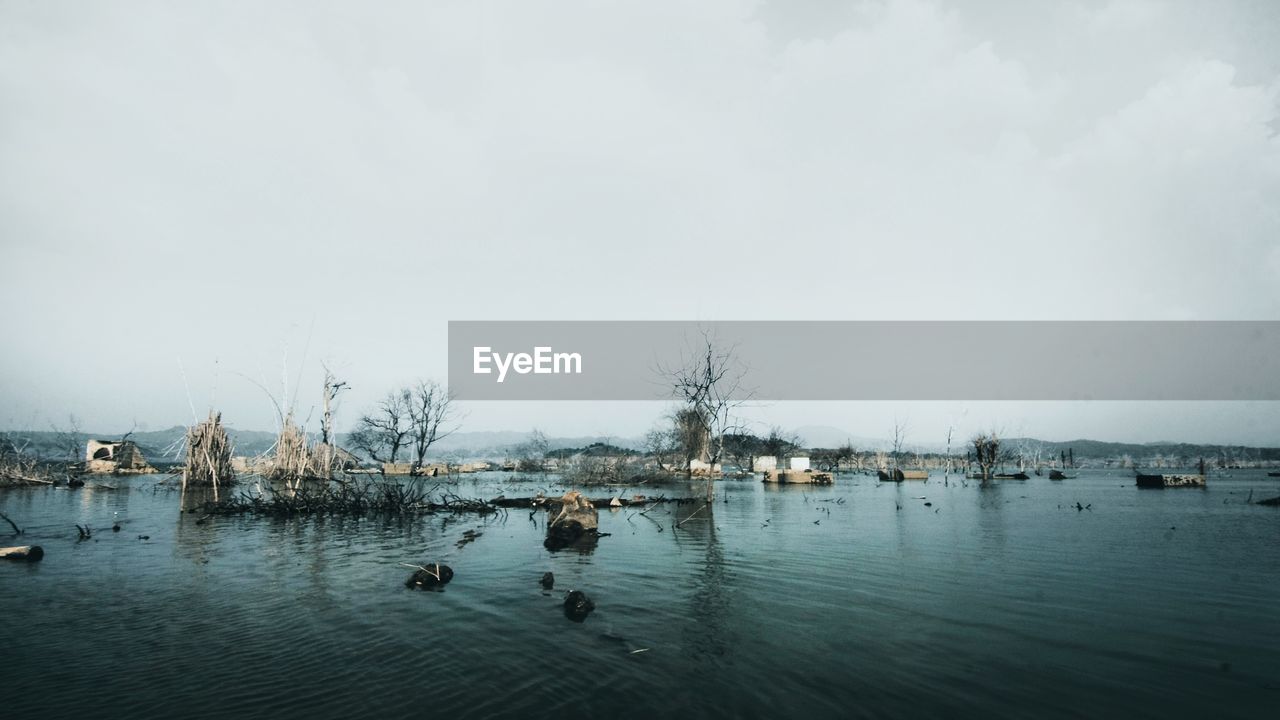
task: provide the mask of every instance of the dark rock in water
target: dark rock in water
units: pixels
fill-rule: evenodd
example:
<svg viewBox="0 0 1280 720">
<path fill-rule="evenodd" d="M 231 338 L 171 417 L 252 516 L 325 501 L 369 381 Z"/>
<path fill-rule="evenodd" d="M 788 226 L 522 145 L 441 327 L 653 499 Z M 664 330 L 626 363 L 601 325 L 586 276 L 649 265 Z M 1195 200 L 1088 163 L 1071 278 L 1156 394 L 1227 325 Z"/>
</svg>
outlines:
<svg viewBox="0 0 1280 720">
<path fill-rule="evenodd" d="M 138 538 L 140 540 L 149 540 L 151 536 L 147 535 L 139 535 Z"/>
<path fill-rule="evenodd" d="M 540 581 L 543 588 L 547 590 L 553 589 L 554 585 L 554 576 L 552 572 L 549 571 L 544 573 Z"/>
<path fill-rule="evenodd" d="M 595 605 L 587 596 L 584 592 L 577 590 L 573 590 L 568 593 L 563 603 L 565 616 L 569 619 L 575 622 L 582 622 L 595 609 Z"/>
<path fill-rule="evenodd" d="M 118 524 L 114 524 L 112 528 L 113 533 L 114 532 L 118 532 L 121 530 L 121 526 Z"/>
<path fill-rule="evenodd" d="M 450 582 L 454 574 L 449 566 L 436 563 L 423 566 L 414 572 L 406 581 L 406 587 L 425 589 L 438 589 Z"/>
<path fill-rule="evenodd" d="M 77 478 L 70 478 L 67 482 L 68 487 L 73 488 L 79 488 L 85 485 L 84 481 Z"/>
</svg>

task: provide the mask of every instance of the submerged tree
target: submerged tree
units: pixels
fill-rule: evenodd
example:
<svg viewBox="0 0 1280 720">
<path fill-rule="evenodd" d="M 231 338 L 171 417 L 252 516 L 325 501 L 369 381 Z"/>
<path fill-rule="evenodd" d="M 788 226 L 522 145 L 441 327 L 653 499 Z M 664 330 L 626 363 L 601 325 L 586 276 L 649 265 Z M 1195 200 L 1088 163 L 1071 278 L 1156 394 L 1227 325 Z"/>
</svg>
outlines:
<svg viewBox="0 0 1280 720">
<path fill-rule="evenodd" d="M 434 381 L 419 381 L 416 385 L 405 391 L 408 402 L 409 435 L 414 455 L 414 470 L 423 466 L 427 452 L 434 443 L 449 436 L 459 428 L 453 423 L 455 414 L 452 393 Z"/>
<path fill-rule="evenodd" d="M 678 434 L 673 427 L 659 426 L 648 431 L 645 436 L 643 446 L 646 454 L 654 459 L 659 471 L 663 470 L 673 463 L 679 449 Z"/>
<path fill-rule="evenodd" d="M 525 472 L 544 472 L 546 468 L 546 458 L 550 450 L 550 444 L 545 434 L 535 427 L 526 441 L 516 446 L 515 450 L 518 470 Z"/>
<path fill-rule="evenodd" d="M 356 429 L 350 437 L 349 441 L 352 446 L 376 462 L 383 463 L 395 463 L 401 450 L 407 446 L 411 429 L 409 413 L 409 404 L 410 400 L 408 390 L 403 389 L 388 393 L 379 403 L 376 409 L 362 416 L 357 420 Z"/>
<path fill-rule="evenodd" d="M 319 475 L 327 479 L 332 477 L 333 471 L 338 463 L 338 455 L 336 447 L 336 435 L 333 422 L 334 404 L 338 394 L 349 387 L 345 381 L 338 381 L 328 367 L 324 365 L 323 401 L 323 410 L 321 420 L 321 443 L 313 453 Z"/>
<path fill-rule="evenodd" d="M 1000 440 L 994 431 L 993 431 L 988 433 L 980 433 L 971 440 L 974 450 L 975 461 L 979 468 L 983 482 L 990 480 L 1000 459 Z"/>
<path fill-rule="evenodd" d="M 704 331 L 701 340 L 683 360 L 680 366 L 665 371 L 675 397 L 683 403 L 686 420 L 694 425 L 706 443 L 704 454 L 706 462 L 713 468 L 719 462 L 724 450 L 724 437 L 730 426 L 731 412 L 742 403 L 746 392 L 741 383 L 745 373 L 736 356 L 734 348 L 720 345 L 710 331 Z M 709 504 L 714 497 L 713 477 L 709 472 L 706 485 L 706 499 Z"/>
</svg>

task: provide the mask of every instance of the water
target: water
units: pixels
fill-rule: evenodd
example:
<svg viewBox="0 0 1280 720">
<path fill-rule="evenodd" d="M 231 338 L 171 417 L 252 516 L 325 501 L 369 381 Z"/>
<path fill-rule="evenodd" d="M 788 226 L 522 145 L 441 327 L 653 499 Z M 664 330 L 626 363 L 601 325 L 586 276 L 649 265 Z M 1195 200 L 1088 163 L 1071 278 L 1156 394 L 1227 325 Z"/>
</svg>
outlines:
<svg viewBox="0 0 1280 720">
<path fill-rule="evenodd" d="M 23 488 L 0 491 L 0 508 L 28 530 L 21 542 L 46 548 L 42 564 L 0 563 L 0 666 L 5 671 L 5 717 L 357 717 L 413 714 L 452 717 L 1068 717 L 1268 717 L 1280 704 L 1279 509 L 1243 504 L 1251 489 L 1256 499 L 1280 494 L 1280 482 L 1253 471 L 1210 480 L 1209 489 L 1137 490 L 1130 475 L 1083 471 L 1076 480 L 1005 481 L 984 490 L 972 482 L 881 484 L 866 476 L 842 476 L 833 487 L 770 486 L 754 481 L 719 482 L 717 504 L 675 528 L 697 505 L 659 507 L 644 518 L 631 509 L 601 513 L 601 531 L 610 533 L 591 554 L 543 550 L 544 516 L 517 509 L 497 518 L 433 516 L 411 520 L 214 518 L 202 524 L 179 512 L 179 494 L 153 488 L 154 477 L 122 481 L 122 490 Z M 455 490 L 463 496 L 529 496 L 555 480 L 516 484 L 497 473 L 463 479 Z M 451 565 L 457 575 L 442 593 L 410 591 L 402 585 L 411 570 L 398 564 L 438 561 Z M 581 625 L 567 620 L 559 604 L 567 589 L 586 590 L 598 607 Z M 546 594 L 537 581 L 547 569 L 556 573 L 556 589 Z M 77 543 L 75 523 L 95 528 L 92 540 Z M 455 544 L 471 528 L 483 535 L 461 548 Z"/>
</svg>

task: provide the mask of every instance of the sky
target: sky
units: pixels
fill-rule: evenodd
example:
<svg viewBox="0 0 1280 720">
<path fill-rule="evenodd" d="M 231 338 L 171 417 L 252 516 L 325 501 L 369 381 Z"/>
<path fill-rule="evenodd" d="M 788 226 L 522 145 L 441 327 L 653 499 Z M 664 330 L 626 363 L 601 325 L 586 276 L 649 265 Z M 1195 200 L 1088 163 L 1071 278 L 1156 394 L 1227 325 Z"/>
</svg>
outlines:
<svg viewBox="0 0 1280 720">
<path fill-rule="evenodd" d="M 1047 0 L 1043 3 L 816 0 L 286 3 L 0 1 L 0 296 L 7 330 L 0 361 L 0 427 L 44 429 L 75 414 L 83 428 L 110 433 L 185 423 L 215 406 L 235 428 L 271 429 L 276 422 L 268 393 L 287 397 L 315 425 L 322 362 L 348 382 L 338 429 L 394 387 L 419 378 L 444 378 L 448 320 L 1280 319 L 1280 5 L 1261 1 Z M 1273 403 L 924 403 L 780 403 L 745 411 L 759 426 L 831 425 L 862 436 L 883 436 L 904 417 L 922 439 L 989 426 L 1052 439 L 1189 440 L 1280 445 L 1280 413 Z M 647 403 L 466 403 L 465 430 L 521 430 L 537 426 L 552 434 L 640 435 L 663 410 Z"/>
</svg>

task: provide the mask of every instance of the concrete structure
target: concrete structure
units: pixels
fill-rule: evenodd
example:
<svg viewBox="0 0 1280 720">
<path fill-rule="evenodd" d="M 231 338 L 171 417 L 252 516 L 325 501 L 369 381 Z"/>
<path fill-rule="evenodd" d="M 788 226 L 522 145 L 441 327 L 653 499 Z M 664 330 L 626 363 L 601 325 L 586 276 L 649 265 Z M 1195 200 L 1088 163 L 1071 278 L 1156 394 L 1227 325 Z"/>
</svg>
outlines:
<svg viewBox="0 0 1280 720">
<path fill-rule="evenodd" d="M 755 456 L 752 461 L 752 472 L 767 472 L 777 468 L 777 458 L 774 456 Z"/>
<path fill-rule="evenodd" d="M 713 465 L 703 460 L 694 459 L 690 461 L 689 468 L 692 475 L 699 475 L 704 476 L 710 474 L 717 474 L 722 472 L 722 468 L 721 464 L 717 463 Z"/>
<path fill-rule="evenodd" d="M 799 471 L 795 470 L 775 470 L 765 472 L 764 482 L 768 483 L 787 484 L 832 484 L 834 479 L 832 474 L 827 472 L 817 472 L 810 470 Z"/>
<path fill-rule="evenodd" d="M 92 473 L 136 474 L 156 472 L 147 462 L 138 446 L 131 441 L 108 441 L 91 439 L 86 442 L 85 461 L 85 471 Z"/>
</svg>

